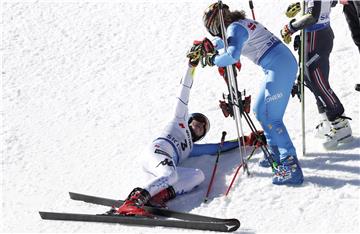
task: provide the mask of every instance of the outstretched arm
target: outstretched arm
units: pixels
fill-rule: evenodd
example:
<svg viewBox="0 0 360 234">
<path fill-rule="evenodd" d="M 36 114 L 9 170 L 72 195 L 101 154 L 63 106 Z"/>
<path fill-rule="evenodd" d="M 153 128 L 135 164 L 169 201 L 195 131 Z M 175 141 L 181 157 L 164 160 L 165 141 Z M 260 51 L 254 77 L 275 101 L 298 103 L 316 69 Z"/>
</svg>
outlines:
<svg viewBox="0 0 360 234">
<path fill-rule="evenodd" d="M 190 92 L 193 82 L 193 78 L 195 70 L 195 67 L 189 67 L 185 75 L 182 79 L 180 83 L 180 91 L 177 97 L 177 101 L 176 105 L 175 114 L 176 118 L 178 118 L 186 120 L 186 116 L 188 115 L 188 105 Z"/>
<path fill-rule="evenodd" d="M 220 142 L 215 144 L 194 144 L 194 145 L 193 149 L 189 156 L 190 157 L 197 157 L 203 155 L 216 155 L 219 149 Z M 262 145 L 266 145 L 266 139 L 262 130 L 258 130 L 256 134 L 252 132 L 248 136 L 244 136 L 245 143 L 242 138 L 240 139 L 241 145 L 259 147 Z M 237 139 L 233 139 L 235 140 L 225 141 L 222 147 L 220 152 L 226 152 L 235 149 L 239 147 L 239 144 Z"/>
<path fill-rule="evenodd" d="M 291 27 L 296 31 L 306 28 L 309 26 L 310 26 L 317 22 L 319 18 L 321 10 L 321 1 L 314 1 L 313 5 L 309 10 L 310 12 L 304 15 L 300 18 L 290 23 Z"/>
<path fill-rule="evenodd" d="M 189 156 L 190 157 L 197 157 L 203 155 L 213 155 L 217 154 L 219 147 L 220 143 L 217 143 L 213 144 L 194 144 L 193 150 L 192 151 Z M 222 147 L 220 152 L 226 152 L 235 149 L 239 147 L 238 141 L 237 140 L 235 141 L 225 141 Z"/>
</svg>

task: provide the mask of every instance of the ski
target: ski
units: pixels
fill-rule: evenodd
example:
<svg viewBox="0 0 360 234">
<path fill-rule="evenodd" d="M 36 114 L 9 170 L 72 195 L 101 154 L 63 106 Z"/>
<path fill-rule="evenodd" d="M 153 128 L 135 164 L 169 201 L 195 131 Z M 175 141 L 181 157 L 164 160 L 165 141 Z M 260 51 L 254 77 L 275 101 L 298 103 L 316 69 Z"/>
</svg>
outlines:
<svg viewBox="0 0 360 234">
<path fill-rule="evenodd" d="M 125 224 L 128 225 L 145 226 L 152 227 L 157 226 L 175 228 L 177 228 L 203 230 L 225 232 L 232 232 L 238 229 L 240 225 L 238 219 L 227 219 L 223 221 L 200 221 L 164 219 L 144 217 L 130 216 L 114 215 L 102 214 L 98 215 L 94 214 L 64 213 L 56 212 L 44 212 L 40 211 L 39 213 L 42 219 L 49 220 L 76 221 L 92 222 L 111 223 Z"/>
<path fill-rule="evenodd" d="M 48 212 L 40 211 L 39 213 L 42 219 L 49 220 L 76 221 L 91 222 L 114 223 L 129 225 L 143 226 L 152 227 L 156 226 L 173 228 L 177 228 L 201 230 L 225 232 L 232 232 L 237 230 L 240 226 L 239 220 L 235 219 L 224 219 L 193 214 L 147 206 L 144 208 L 155 217 L 128 216 L 109 214 L 86 214 L 74 213 L 52 212 Z M 71 192 L 69 194 L 71 199 L 104 206 L 117 207 L 123 204 L 124 200 L 117 200 L 106 198 Z"/>
<path fill-rule="evenodd" d="M 166 209 L 153 207 L 149 206 L 145 206 L 145 209 L 151 213 L 152 214 L 158 216 L 169 217 L 183 220 L 198 221 L 226 222 L 230 219 L 224 219 L 218 218 L 199 215 L 182 212 Z M 122 205 L 124 201 L 120 200 L 109 199 L 107 198 L 94 196 L 83 194 L 71 192 L 69 192 L 70 197 L 71 199 L 85 202 L 100 205 L 113 207 L 112 206 L 118 207 Z M 240 222 L 238 220 L 238 227 L 240 226 Z"/>
</svg>

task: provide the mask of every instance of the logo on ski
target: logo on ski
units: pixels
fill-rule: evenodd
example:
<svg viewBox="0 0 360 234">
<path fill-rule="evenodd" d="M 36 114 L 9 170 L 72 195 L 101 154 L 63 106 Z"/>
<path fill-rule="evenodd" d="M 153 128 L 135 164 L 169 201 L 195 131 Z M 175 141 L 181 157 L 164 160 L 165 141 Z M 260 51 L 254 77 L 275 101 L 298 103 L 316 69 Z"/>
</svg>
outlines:
<svg viewBox="0 0 360 234">
<path fill-rule="evenodd" d="M 235 225 L 225 225 L 227 229 L 227 230 L 231 230 L 233 228 L 237 226 Z"/>
</svg>

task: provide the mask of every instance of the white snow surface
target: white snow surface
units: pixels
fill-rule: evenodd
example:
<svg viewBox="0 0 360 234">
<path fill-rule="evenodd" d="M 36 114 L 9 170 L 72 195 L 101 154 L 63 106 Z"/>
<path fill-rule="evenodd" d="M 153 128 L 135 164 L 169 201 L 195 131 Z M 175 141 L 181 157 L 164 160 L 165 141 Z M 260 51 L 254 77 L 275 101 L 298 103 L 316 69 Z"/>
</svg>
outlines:
<svg viewBox="0 0 360 234">
<path fill-rule="evenodd" d="M 209 36 L 202 24 L 202 12 L 213 1 L 75 1 L 40 1 L 1 1 L 1 126 L 1 211 L 0 232 L 119 233 L 214 233 L 210 232 L 157 227 L 153 228 L 109 224 L 41 220 L 38 211 L 56 211 L 90 213 L 102 213 L 109 208 L 70 200 L 67 191 L 84 193 L 123 200 L 133 188 L 139 186 L 144 179 L 139 162 L 141 149 L 153 140 L 172 116 L 179 83 L 187 68 L 186 53 L 194 40 Z M 171 209 L 197 214 L 240 219 L 241 226 L 237 233 L 333 233 L 360 233 L 360 136 L 359 92 L 354 90 L 355 83 L 360 83 L 359 54 L 353 42 L 340 4 L 332 10 L 332 26 L 335 33 L 334 47 L 330 59 L 331 66 L 330 77 L 332 87 L 346 108 L 346 115 L 352 118 L 353 142 L 332 151 L 325 151 L 318 140 L 314 139 L 312 132 L 319 119 L 314 98 L 306 89 L 306 156 L 302 156 L 301 117 L 301 105 L 297 98 L 290 99 L 284 118 L 290 135 L 296 147 L 305 178 L 302 186 L 276 186 L 271 183 L 271 170 L 257 166 L 262 154 L 259 150 L 249 162 L 251 176 L 239 175 L 229 195 L 224 194 L 240 161 L 238 149 L 221 156 L 210 200 L 207 204 L 202 203 L 216 157 L 208 155 L 187 160 L 182 166 L 200 168 L 206 175 L 206 181 L 192 192 L 177 198 L 168 204 Z M 211 130 L 203 142 L 219 142 L 223 130 L 228 132 L 227 140 L 236 138 L 235 122 L 229 118 L 225 119 L 217 104 L 227 89 L 216 68 L 199 68 L 196 73 L 189 104 L 190 112 L 205 112 L 211 120 Z M 278 36 L 282 26 L 290 20 L 283 14 L 290 1 L 276 0 L 254 0 L 256 18 Z M 262 69 L 242 57 L 243 68 L 238 77 L 239 87 L 251 95 L 254 104 L 263 75 Z M 225 1 L 231 8 L 244 9 L 251 18 L 247 1 Z M 245 134 L 251 131 L 243 120 Z M 260 128 L 256 118 L 251 114 L 256 126 Z"/>
</svg>

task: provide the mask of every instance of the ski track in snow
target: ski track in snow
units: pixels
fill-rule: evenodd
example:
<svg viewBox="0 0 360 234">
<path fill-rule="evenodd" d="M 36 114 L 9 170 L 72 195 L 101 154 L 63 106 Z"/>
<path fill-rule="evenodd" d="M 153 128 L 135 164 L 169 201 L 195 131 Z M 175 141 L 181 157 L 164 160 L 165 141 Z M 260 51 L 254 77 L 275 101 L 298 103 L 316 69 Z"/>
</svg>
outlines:
<svg viewBox="0 0 360 234">
<path fill-rule="evenodd" d="M 203 11 L 212 1 L 163 1 L 1 1 L 1 19 L 2 41 L 0 48 L 2 60 L 1 77 L 2 94 L 1 117 L 2 124 L 1 135 L 1 215 L 0 230 L 4 232 L 57 232 L 186 233 L 195 231 L 164 228 L 149 228 L 119 225 L 41 220 L 37 211 L 55 211 L 101 213 L 109 208 L 69 200 L 67 192 L 72 191 L 123 200 L 132 189 L 145 180 L 140 171 L 141 149 L 152 140 L 172 116 L 177 86 L 186 70 L 187 62 L 185 55 L 194 40 L 207 36 L 201 20 Z M 262 152 L 257 152 L 249 163 L 251 178 L 241 174 L 237 179 L 228 197 L 223 196 L 239 163 L 238 150 L 221 155 L 210 201 L 206 204 L 202 203 L 210 179 L 215 157 L 209 156 L 189 159 L 183 166 L 201 168 L 206 176 L 206 181 L 191 193 L 181 196 L 169 203 L 170 208 L 198 214 L 239 219 L 242 223 L 238 233 L 272 232 L 322 232 L 360 232 L 360 176 L 359 92 L 354 91 L 354 84 L 360 82 L 359 54 L 351 39 L 342 10 L 339 4 L 332 12 L 332 24 L 335 34 L 334 48 L 330 58 L 331 68 L 330 73 L 331 85 L 346 108 L 346 115 L 352 118 L 353 142 L 334 151 L 325 151 L 312 136 L 312 131 L 318 120 L 317 110 L 313 96 L 306 89 L 306 140 L 307 156 L 301 156 L 301 109 L 298 99 L 291 97 L 284 119 L 298 152 L 305 177 L 304 185 L 297 187 L 271 185 L 271 170 L 258 167 Z M 211 121 L 211 129 L 204 142 L 219 142 L 223 129 L 228 132 L 227 140 L 236 137 L 235 125 L 231 119 L 225 119 L 217 106 L 222 94 L 227 91 L 215 68 L 198 68 L 190 99 L 189 110 L 207 113 Z M 257 19 L 278 36 L 282 25 L 289 20 L 282 14 L 290 1 L 271 0 L 265 1 L 254 1 Z M 259 68 L 243 57 L 243 68 L 238 78 L 239 86 L 252 96 L 253 104 L 263 75 Z M 250 17 L 247 1 L 225 1 L 232 8 L 244 8 Z M 245 134 L 249 132 L 248 126 L 244 125 Z"/>
</svg>

